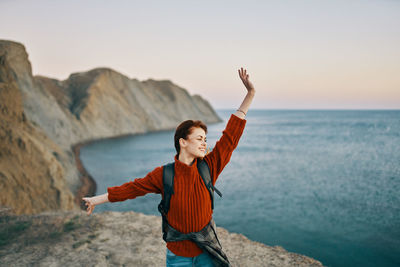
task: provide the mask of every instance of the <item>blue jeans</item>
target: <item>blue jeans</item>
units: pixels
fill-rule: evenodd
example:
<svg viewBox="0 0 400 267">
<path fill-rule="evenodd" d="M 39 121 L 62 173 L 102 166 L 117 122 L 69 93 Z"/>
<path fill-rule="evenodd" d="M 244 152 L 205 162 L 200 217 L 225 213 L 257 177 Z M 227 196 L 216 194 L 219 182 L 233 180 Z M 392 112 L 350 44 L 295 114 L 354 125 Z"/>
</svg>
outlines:
<svg viewBox="0 0 400 267">
<path fill-rule="evenodd" d="M 169 267 L 190 267 L 194 266 L 199 267 L 213 267 L 214 265 L 210 257 L 207 253 L 204 252 L 198 256 L 194 257 L 188 257 L 178 256 L 176 255 L 167 248 L 166 259 L 166 266 Z"/>
</svg>

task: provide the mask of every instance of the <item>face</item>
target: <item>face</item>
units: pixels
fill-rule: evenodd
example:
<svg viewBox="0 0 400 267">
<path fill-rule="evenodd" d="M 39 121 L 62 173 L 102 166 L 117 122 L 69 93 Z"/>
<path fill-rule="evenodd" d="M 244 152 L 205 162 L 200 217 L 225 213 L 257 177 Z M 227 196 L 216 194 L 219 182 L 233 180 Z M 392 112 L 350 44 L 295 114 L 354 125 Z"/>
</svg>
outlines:
<svg viewBox="0 0 400 267">
<path fill-rule="evenodd" d="M 185 149 L 188 153 L 192 155 L 196 158 L 200 157 L 204 157 L 206 151 L 207 145 L 206 135 L 204 129 L 200 128 L 195 127 L 197 128 L 192 128 L 191 132 L 192 133 L 188 135 L 186 140 L 182 139 L 183 143 L 183 147 L 181 144 L 181 149 Z"/>
</svg>

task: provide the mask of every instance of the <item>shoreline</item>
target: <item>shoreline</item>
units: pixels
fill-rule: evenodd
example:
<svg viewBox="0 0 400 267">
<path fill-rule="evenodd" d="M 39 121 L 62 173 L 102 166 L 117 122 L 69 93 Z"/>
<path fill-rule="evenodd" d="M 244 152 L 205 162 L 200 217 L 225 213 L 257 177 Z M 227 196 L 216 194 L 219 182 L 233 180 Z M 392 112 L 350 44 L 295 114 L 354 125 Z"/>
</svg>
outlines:
<svg viewBox="0 0 400 267">
<path fill-rule="evenodd" d="M 82 210 L 86 211 L 86 207 L 82 198 L 85 197 L 90 197 L 95 196 L 97 189 L 97 184 L 95 180 L 84 167 L 83 163 L 80 158 L 80 149 L 85 146 L 94 143 L 105 140 L 114 139 L 137 136 L 156 132 L 171 131 L 175 129 L 167 129 L 152 131 L 141 133 L 133 133 L 118 135 L 114 136 L 88 140 L 84 141 L 71 145 L 72 151 L 75 157 L 75 163 L 79 173 L 80 177 L 81 184 L 80 185 L 74 194 L 74 201 Z"/>
<path fill-rule="evenodd" d="M 77 168 L 79 172 L 81 184 L 76 191 L 74 195 L 74 201 L 82 210 L 86 211 L 86 207 L 81 198 L 88 196 L 89 197 L 95 196 L 97 189 L 97 185 L 95 180 L 89 173 L 85 168 L 80 158 L 80 149 L 85 146 L 94 143 L 105 140 L 114 139 L 137 136 L 153 133 L 168 131 L 172 131 L 176 128 L 171 128 L 169 129 L 164 129 L 151 131 L 140 133 L 131 133 L 101 138 L 95 139 L 91 139 L 84 141 L 71 145 L 72 151 L 75 157 L 75 163 Z M 209 123 L 208 125 L 216 124 L 221 122 L 216 122 L 214 123 Z"/>
<path fill-rule="evenodd" d="M 74 201 L 82 210 L 86 210 L 86 206 L 82 200 L 83 197 L 90 196 L 88 197 L 94 196 L 97 190 L 97 185 L 94 179 L 93 178 L 84 167 L 84 166 L 80 158 L 80 149 L 84 146 L 89 144 L 93 142 L 94 141 L 87 141 L 85 142 L 81 142 L 74 145 L 72 147 L 73 152 L 75 156 L 75 160 L 76 166 L 79 172 L 81 184 L 76 192 L 74 196 Z"/>
<path fill-rule="evenodd" d="M 319 261 L 309 256 L 288 251 L 280 246 L 272 246 L 259 242 L 251 240 L 242 234 L 231 232 L 223 228 L 218 227 L 221 238 L 226 239 L 224 243 L 225 249 L 230 254 L 230 259 L 234 259 L 236 262 L 240 262 L 246 265 L 251 261 L 252 265 L 255 261 L 260 266 L 269 261 L 277 264 L 274 266 L 325 266 Z M 80 152 L 81 148 L 87 145 L 109 139 L 115 139 L 135 136 L 147 134 L 159 131 L 150 131 L 150 132 L 131 134 L 127 134 L 103 138 L 88 140 L 77 143 L 71 146 L 75 157 L 76 166 L 79 172 L 81 184 L 74 196 L 74 200 L 79 206 L 81 210 L 86 211 L 86 207 L 82 198 L 86 196 L 90 197 L 95 196 L 97 189 L 97 184 L 95 180 L 85 168 L 80 156 Z M 132 211 L 126 212 L 119 212 L 108 211 L 96 215 L 101 216 L 103 214 L 113 214 L 113 217 L 121 217 L 121 219 L 126 216 L 130 217 L 137 213 L 139 217 L 155 217 L 150 221 L 155 221 L 160 220 L 161 216 L 147 215 Z M 71 247 L 86 243 L 90 243 L 94 240 L 85 240 L 74 243 Z M 163 248 L 164 243 L 159 240 L 163 240 L 158 236 L 152 239 L 154 244 L 161 242 Z M 151 228 L 151 233 L 159 232 L 159 223 Z M 243 248 L 247 254 L 252 257 L 245 257 L 237 256 L 243 254 Z M 101 243 L 112 239 L 108 236 L 100 241 Z M 164 253 L 162 253 L 158 256 L 162 258 L 161 262 L 165 262 Z M 107 229 L 114 227 L 110 222 Z M 154 262 L 150 262 L 147 266 L 153 266 Z M 156 249 L 157 252 L 164 250 L 162 249 Z M 160 131 L 170 131 L 169 129 Z M 139 226 L 135 225 L 135 230 Z M 75 215 L 75 219 L 79 215 Z M 136 216 L 134 221 L 137 221 Z M 242 246 L 244 242 L 246 245 Z"/>
</svg>

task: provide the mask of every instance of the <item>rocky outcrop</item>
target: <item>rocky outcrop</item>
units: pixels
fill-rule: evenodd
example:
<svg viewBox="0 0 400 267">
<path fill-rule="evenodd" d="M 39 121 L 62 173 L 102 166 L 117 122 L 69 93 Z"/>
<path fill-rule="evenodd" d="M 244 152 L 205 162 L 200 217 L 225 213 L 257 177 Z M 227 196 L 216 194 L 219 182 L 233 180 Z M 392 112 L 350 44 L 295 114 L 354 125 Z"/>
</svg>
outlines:
<svg viewBox="0 0 400 267">
<path fill-rule="evenodd" d="M 0 229 L 9 229 L 0 248 L 0 262 L 6 266 L 143 266 L 165 266 L 165 244 L 162 239 L 161 228 L 161 218 L 133 212 L 113 212 L 95 213 L 88 217 L 84 211 L 79 212 L 70 212 L 44 213 L 30 216 L 26 215 L 17 217 L 11 216 L 0 216 Z M 324 266 L 318 261 L 299 254 L 289 252 L 278 246 L 273 247 L 249 240 L 243 235 L 229 232 L 223 228 L 217 227 L 218 235 L 222 246 L 234 266 Z"/>
<path fill-rule="evenodd" d="M 59 81 L 39 76 L 34 78 L 37 86 L 47 93 L 43 95 L 47 99 L 52 99 L 53 104 L 66 116 L 54 116 L 46 115 L 44 106 L 36 106 L 42 110 L 35 110 L 33 117 L 27 114 L 28 118 L 35 122 L 48 132 L 50 136 L 65 146 L 85 140 L 103 138 L 114 136 L 169 129 L 175 128 L 179 122 L 188 119 L 199 119 L 211 124 L 220 120 L 208 102 L 197 96 L 191 97 L 186 90 L 175 85 L 169 81 L 159 81 L 149 80 L 141 82 L 127 77 L 110 69 L 104 68 L 99 68 L 87 72 L 72 74 L 66 81 Z M 69 130 L 61 134 L 59 129 Z M 41 112 L 42 116 L 35 116 Z M 47 120 L 42 120 L 44 115 Z"/>
<path fill-rule="evenodd" d="M 170 81 L 161 81 L 149 80 L 141 82 L 135 79 L 131 79 L 111 69 L 100 68 L 85 72 L 71 74 L 68 79 L 61 81 L 41 76 L 33 77 L 31 65 L 23 45 L 15 42 L 0 40 L 1 90 L 0 94 L 1 110 L 1 129 L 0 182 L 2 194 L 0 205 L 10 206 L 18 213 L 33 213 L 47 210 L 62 209 L 72 209 L 81 203 L 81 197 L 94 192 L 94 183 L 88 175 L 82 176 L 77 169 L 76 162 L 80 145 L 90 140 L 169 129 L 173 129 L 184 119 L 200 119 L 207 123 L 217 123 L 220 119 L 207 101 L 198 96 L 190 96 L 186 90 L 177 86 Z M 71 195 L 75 195 L 75 206 L 71 201 Z"/>
<path fill-rule="evenodd" d="M 20 44 L 8 44 L 17 47 L 17 50 L 10 49 L 0 42 L 0 143 L 0 197 L 1 205 L 11 206 L 17 214 L 26 213 L 34 213 L 46 210 L 72 209 L 77 208 L 73 201 L 74 197 L 66 184 L 65 175 L 65 169 L 62 163 L 68 159 L 67 153 L 58 146 L 38 127 L 27 120 L 23 106 L 22 95 L 17 82 L 18 75 L 27 69 L 28 65 L 18 65 L 13 59 L 19 59 L 19 55 L 16 51 L 23 51 Z M 31 86 L 31 80 L 22 77 L 23 83 Z M 16 64 L 13 70 L 11 63 Z"/>
</svg>

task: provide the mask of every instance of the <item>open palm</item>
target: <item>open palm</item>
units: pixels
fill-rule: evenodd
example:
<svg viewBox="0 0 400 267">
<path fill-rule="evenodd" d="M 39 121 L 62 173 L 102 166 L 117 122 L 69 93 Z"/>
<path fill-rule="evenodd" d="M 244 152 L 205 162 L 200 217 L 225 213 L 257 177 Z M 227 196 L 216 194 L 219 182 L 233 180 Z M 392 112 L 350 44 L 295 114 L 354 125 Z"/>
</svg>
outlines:
<svg viewBox="0 0 400 267">
<path fill-rule="evenodd" d="M 255 90 L 253 85 L 250 81 L 249 79 L 249 75 L 247 74 L 247 70 L 242 68 L 238 70 L 240 79 L 241 79 L 246 88 L 249 92 Z"/>
</svg>

